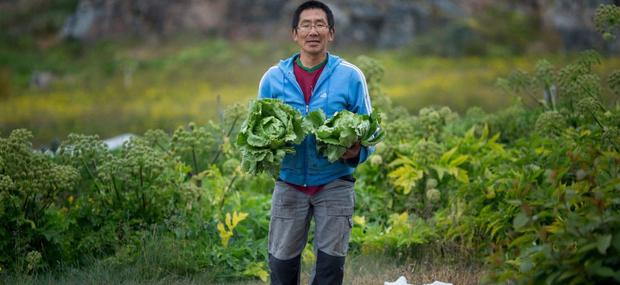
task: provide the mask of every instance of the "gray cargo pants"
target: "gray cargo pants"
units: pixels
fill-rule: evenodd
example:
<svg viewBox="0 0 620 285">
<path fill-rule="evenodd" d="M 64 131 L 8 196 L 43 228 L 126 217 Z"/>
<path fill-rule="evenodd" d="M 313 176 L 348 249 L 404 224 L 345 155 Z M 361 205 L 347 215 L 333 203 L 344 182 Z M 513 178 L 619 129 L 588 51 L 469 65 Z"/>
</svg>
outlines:
<svg viewBox="0 0 620 285">
<path fill-rule="evenodd" d="M 351 230 L 355 196 L 354 189 L 354 182 L 341 179 L 336 179 L 328 184 L 319 192 L 311 197 L 299 191 L 282 181 L 277 181 L 272 198 L 271 220 L 269 230 L 269 249 L 271 276 L 272 284 L 284 284 L 288 285 L 299 284 L 300 268 L 300 256 L 307 242 L 310 221 L 314 216 L 315 224 L 314 247 L 317 258 L 317 263 L 313 269 L 310 284 L 329 285 L 342 283 L 344 260 L 348 250 L 348 243 Z"/>
</svg>

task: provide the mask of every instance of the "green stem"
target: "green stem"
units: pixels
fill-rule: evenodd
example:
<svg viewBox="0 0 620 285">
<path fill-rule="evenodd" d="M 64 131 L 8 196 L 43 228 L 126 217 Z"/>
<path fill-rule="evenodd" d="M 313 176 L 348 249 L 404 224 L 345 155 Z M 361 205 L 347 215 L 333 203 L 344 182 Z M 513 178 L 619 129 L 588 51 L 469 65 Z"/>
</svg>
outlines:
<svg viewBox="0 0 620 285">
<path fill-rule="evenodd" d="M 155 146 L 159 147 L 162 151 L 166 151 L 167 150 L 163 147 L 164 146 L 160 144 L 159 139 L 156 138 L 154 141 Z"/>
<path fill-rule="evenodd" d="M 25 212 L 27 209 L 28 203 L 29 197 L 30 199 L 30 194 L 27 194 L 27 195 L 24 200 L 24 202 L 22 206 L 22 212 Z"/>
<path fill-rule="evenodd" d="M 599 126 L 601 129 L 605 130 L 605 127 L 603 125 L 598 119 L 594 113 L 592 113 L 592 116 L 595 121 Z"/>
<path fill-rule="evenodd" d="M 194 166 L 193 174 L 197 174 L 199 172 L 198 169 L 196 155 L 195 151 L 195 147 L 192 143 L 192 158 Z"/>
<path fill-rule="evenodd" d="M 29 212 L 31 207 L 30 206 L 31 203 L 30 202 L 31 198 L 30 200 L 31 195 L 29 193 L 26 197 L 22 206 L 22 212 L 24 216 L 24 218 L 27 218 L 29 216 Z"/>
<path fill-rule="evenodd" d="M 231 126 L 226 135 L 226 137 L 230 137 L 231 134 L 235 127 L 240 116 L 236 116 L 233 121 Z M 216 162 L 223 150 L 223 142 L 218 148 L 218 150 L 215 155 L 210 164 L 214 164 Z"/>
<path fill-rule="evenodd" d="M 221 200 L 219 209 L 222 209 L 224 205 L 224 203 L 226 199 L 226 194 L 232 186 L 236 179 L 237 179 L 238 175 L 236 172 L 235 174 L 227 186 L 224 190 L 222 196 L 222 200 Z"/>
<path fill-rule="evenodd" d="M 119 205 L 120 207 L 122 203 L 120 196 L 119 191 L 116 185 L 116 181 L 114 176 L 111 176 L 112 180 L 112 183 L 116 198 Z"/>
<path fill-rule="evenodd" d="M 83 165 L 91 179 L 92 179 L 95 186 L 98 191 L 101 191 L 101 189 L 99 185 L 100 181 L 91 171 L 86 162 L 82 159 L 80 159 Z"/>
<path fill-rule="evenodd" d="M 143 171 L 143 167 L 141 164 L 139 169 L 140 185 L 140 194 L 142 201 L 142 207 L 143 215 L 146 211 L 146 202 L 144 194 L 144 184 Z"/>
</svg>

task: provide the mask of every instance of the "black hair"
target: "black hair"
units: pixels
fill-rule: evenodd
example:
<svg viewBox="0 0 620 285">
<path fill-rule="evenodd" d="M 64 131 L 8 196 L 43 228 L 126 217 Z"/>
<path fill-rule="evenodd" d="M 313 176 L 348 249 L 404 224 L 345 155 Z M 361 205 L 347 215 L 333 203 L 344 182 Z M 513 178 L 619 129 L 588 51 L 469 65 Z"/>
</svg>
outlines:
<svg viewBox="0 0 620 285">
<path fill-rule="evenodd" d="M 310 0 L 312 1 L 307 1 L 298 6 L 295 11 L 292 20 L 292 30 L 295 31 L 299 23 L 300 15 L 304 10 L 311 9 L 320 9 L 324 11 L 327 17 L 328 25 L 330 30 L 333 31 L 334 27 L 334 17 L 332 12 L 330 8 L 325 4 L 319 1 Z"/>
</svg>

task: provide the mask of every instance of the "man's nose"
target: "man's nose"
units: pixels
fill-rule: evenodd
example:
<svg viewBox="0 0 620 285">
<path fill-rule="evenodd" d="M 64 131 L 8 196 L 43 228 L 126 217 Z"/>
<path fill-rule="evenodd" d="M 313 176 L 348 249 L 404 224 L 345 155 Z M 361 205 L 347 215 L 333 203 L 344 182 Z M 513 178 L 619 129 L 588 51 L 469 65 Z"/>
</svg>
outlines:
<svg viewBox="0 0 620 285">
<path fill-rule="evenodd" d="M 312 26 L 308 33 L 308 35 L 316 35 L 320 34 L 318 32 L 318 28 L 317 28 L 314 26 Z"/>
</svg>

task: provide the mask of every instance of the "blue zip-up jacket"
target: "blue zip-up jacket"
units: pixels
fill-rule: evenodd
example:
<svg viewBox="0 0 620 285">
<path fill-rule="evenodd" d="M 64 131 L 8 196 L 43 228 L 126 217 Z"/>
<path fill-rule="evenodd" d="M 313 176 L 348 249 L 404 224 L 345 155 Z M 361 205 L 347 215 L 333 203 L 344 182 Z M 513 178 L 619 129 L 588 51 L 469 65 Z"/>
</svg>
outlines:
<svg viewBox="0 0 620 285">
<path fill-rule="evenodd" d="M 278 99 L 295 108 L 305 117 L 308 113 L 321 108 L 328 118 L 332 117 L 335 112 L 345 109 L 358 114 L 370 114 L 372 109 L 365 78 L 361 70 L 354 65 L 338 57 L 328 53 L 328 60 L 313 90 L 309 104 L 305 103 L 303 93 L 295 77 L 293 70 L 294 59 L 300 54 L 294 55 L 269 69 L 262 78 L 259 85 L 259 99 L 268 98 Z M 324 156 L 317 152 L 315 135 L 308 135 L 301 144 L 295 146 L 295 153 L 286 155 L 282 163 L 279 176 L 281 180 L 298 185 L 309 186 L 324 185 L 340 177 L 352 174 L 356 165 L 341 160 L 331 163 Z M 364 162 L 375 147 L 366 148 L 362 146 L 357 164 Z"/>
</svg>

